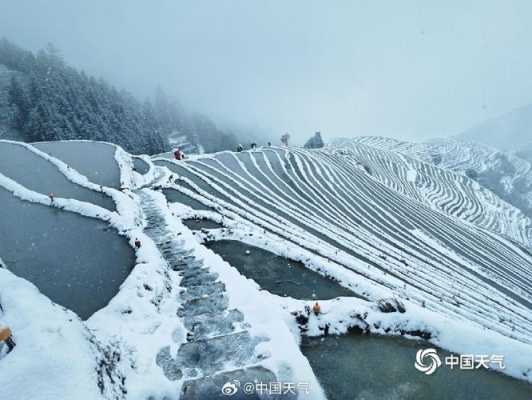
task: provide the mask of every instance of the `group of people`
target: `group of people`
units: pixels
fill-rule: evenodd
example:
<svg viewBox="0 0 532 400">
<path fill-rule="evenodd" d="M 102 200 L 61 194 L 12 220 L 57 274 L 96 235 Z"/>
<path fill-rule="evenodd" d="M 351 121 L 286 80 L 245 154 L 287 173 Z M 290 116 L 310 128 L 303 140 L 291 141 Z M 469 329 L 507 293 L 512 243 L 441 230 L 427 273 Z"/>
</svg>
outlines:
<svg viewBox="0 0 532 400">
<path fill-rule="evenodd" d="M 317 300 L 312 306 L 306 304 L 303 312 L 298 311 L 292 314 L 296 316 L 296 320 L 299 325 L 301 330 L 305 331 L 309 328 L 307 325 L 312 314 L 316 317 L 320 317 L 322 314 L 322 310 L 320 305 Z M 328 323 L 318 325 L 318 328 L 323 331 L 324 336 L 328 336 L 330 328 L 330 323 L 326 322 Z"/>
<path fill-rule="evenodd" d="M 286 133 L 281 136 L 280 141 L 281 141 L 281 145 L 287 147 L 290 137 L 290 133 Z M 254 150 L 258 147 L 256 142 L 252 142 L 249 146 L 249 150 Z M 245 148 L 242 144 L 238 144 L 236 150 L 237 152 L 241 152 L 245 150 Z M 267 147 L 271 147 L 272 145 L 271 141 L 268 141 L 266 145 Z"/>
<path fill-rule="evenodd" d="M 312 137 L 305 143 L 304 147 L 307 148 L 314 149 L 323 147 L 324 143 L 320 131 L 316 131 L 313 137 Z M 282 146 L 288 147 L 290 138 L 290 133 L 286 133 L 281 136 L 280 141 Z M 254 141 L 249 145 L 249 149 L 252 150 L 256 149 L 257 145 Z M 236 149 L 237 152 L 240 152 L 244 150 L 244 145 L 239 144 Z M 268 142 L 266 146 L 271 147 L 271 142 Z"/>
<path fill-rule="evenodd" d="M 318 130 L 313 137 L 306 142 L 305 147 L 308 148 L 316 148 L 323 147 L 323 141 L 321 137 L 321 134 Z M 176 148 L 173 152 L 174 158 L 179 161 L 186 159 L 184 152 L 180 148 Z M 280 141 L 282 146 L 288 147 L 290 138 L 290 133 L 286 133 L 281 136 Z M 236 152 L 241 152 L 245 150 L 245 148 L 242 144 L 238 144 L 236 148 Z M 253 150 L 257 149 L 257 143 L 253 142 L 249 144 L 248 149 Z M 266 145 L 266 146 L 271 148 L 272 144 L 269 140 Z"/>
<path fill-rule="evenodd" d="M 319 302 L 316 301 L 314 305 L 312 307 L 312 313 L 313 313 L 317 316 L 321 314 L 321 307 L 319 303 Z M 307 305 L 305 307 L 305 312 L 307 316 L 310 316 L 311 312 L 311 307 Z"/>
<path fill-rule="evenodd" d="M 237 153 L 238 152 L 241 152 L 245 150 L 244 146 L 242 144 L 238 144 L 236 148 Z M 257 149 L 257 144 L 256 142 L 252 142 L 249 146 L 250 151 L 251 150 L 253 150 Z M 269 147 L 271 146 L 271 142 L 268 142 L 267 145 Z"/>
</svg>

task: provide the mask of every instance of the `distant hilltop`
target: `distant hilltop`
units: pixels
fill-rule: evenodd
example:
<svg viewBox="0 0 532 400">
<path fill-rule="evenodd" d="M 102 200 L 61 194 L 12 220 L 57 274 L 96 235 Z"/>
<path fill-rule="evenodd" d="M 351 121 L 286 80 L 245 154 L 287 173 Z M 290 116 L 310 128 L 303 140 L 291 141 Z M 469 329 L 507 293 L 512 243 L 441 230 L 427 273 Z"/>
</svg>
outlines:
<svg viewBox="0 0 532 400">
<path fill-rule="evenodd" d="M 521 152 L 532 152 L 532 103 L 497 117 L 490 119 L 467 130 L 458 135 L 458 139 L 463 139 L 471 140 L 497 148 L 501 150 Z"/>
</svg>

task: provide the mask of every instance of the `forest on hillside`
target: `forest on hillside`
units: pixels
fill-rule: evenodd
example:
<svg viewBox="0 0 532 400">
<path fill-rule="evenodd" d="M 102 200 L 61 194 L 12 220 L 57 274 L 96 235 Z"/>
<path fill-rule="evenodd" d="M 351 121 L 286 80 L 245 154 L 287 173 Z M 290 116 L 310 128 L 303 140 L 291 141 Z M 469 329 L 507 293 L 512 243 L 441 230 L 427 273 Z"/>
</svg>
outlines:
<svg viewBox="0 0 532 400">
<path fill-rule="evenodd" d="M 134 153 L 161 153 L 170 149 L 169 137 L 187 146 L 187 151 L 197 151 L 201 149 L 210 152 L 236 148 L 237 140 L 234 133 L 219 129 L 213 121 L 201 114 L 188 112 L 175 100 L 168 97 L 161 88 L 157 89 L 152 99 L 139 100 L 127 91 L 119 90 L 104 80 L 93 77 L 68 65 L 54 46 L 50 45 L 35 54 L 17 46 L 6 39 L 0 39 L 0 63 L 18 74 L 11 77 L 8 90 L 8 100 L 10 107 L 10 124 L 29 142 L 80 139 L 105 141 L 115 143 Z"/>
</svg>

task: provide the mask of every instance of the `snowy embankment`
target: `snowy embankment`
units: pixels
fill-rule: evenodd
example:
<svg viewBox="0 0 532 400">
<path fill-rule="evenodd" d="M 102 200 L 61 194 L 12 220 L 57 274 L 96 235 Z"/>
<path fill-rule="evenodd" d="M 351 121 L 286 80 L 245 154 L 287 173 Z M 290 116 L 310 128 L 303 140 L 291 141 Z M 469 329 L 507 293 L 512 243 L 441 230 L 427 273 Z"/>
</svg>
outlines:
<svg viewBox="0 0 532 400">
<path fill-rule="evenodd" d="M 70 399 L 97 400 L 102 398 L 97 385 L 97 365 L 96 348 L 91 342 L 91 334 L 75 314 L 53 303 L 43 295 L 30 283 L 23 279 L 17 277 L 8 271 L 0 268 L 0 298 L 2 309 L 0 313 L 0 323 L 10 326 L 15 335 L 17 345 L 15 351 L 0 360 L 1 368 L 0 379 L 1 397 L 7 399 L 41 399 L 45 400 Z"/>
<path fill-rule="evenodd" d="M 526 266 L 532 264 L 531 255 L 506 239 L 434 210 L 419 202 L 389 189 L 364 171 L 357 169 L 340 157 L 335 158 L 327 153 L 298 150 L 267 149 L 262 151 L 235 154 L 222 153 L 183 163 L 174 163 L 167 160 L 156 160 L 156 164 L 169 167 L 178 179 L 167 186 L 200 202 L 226 218 L 233 219 L 237 217 L 289 243 L 293 243 L 356 275 L 368 290 L 378 296 L 385 290 L 450 317 L 471 321 L 521 341 L 530 342 L 532 325 L 529 308 L 532 303 L 531 282 Z M 420 241 L 420 232 L 431 241 Z"/>
<path fill-rule="evenodd" d="M 109 304 L 86 321 L 81 321 L 75 314 L 49 301 L 33 287 L 5 270 L 0 271 L 0 291 L 5 314 L 0 316 L 0 322 L 12 327 L 18 346 L 2 363 L 10 359 L 14 366 L 0 377 L 0 384 L 12 398 L 24 397 L 28 389 L 17 388 L 21 377 L 32 382 L 39 379 L 38 391 L 27 397 L 34 399 L 77 398 L 85 399 L 118 398 L 138 399 L 174 397 L 180 393 L 183 379 L 169 379 L 159 362 L 159 355 L 162 348 L 168 347 L 173 355 L 186 342 L 187 332 L 181 318 L 176 317 L 176 310 L 181 308 L 180 274 L 171 270 L 154 243 L 143 231 L 146 223 L 142 214 L 139 194 L 130 190 L 154 184 L 163 172 L 152 167 L 145 176 L 135 172 L 129 155 L 118 148 L 114 155 L 122 173 L 121 181 L 124 191 L 119 191 L 93 184 L 75 170 L 58 160 L 30 147 L 26 147 L 53 164 L 73 183 L 111 195 L 117 204 L 117 211 L 113 212 L 86 202 L 50 196 L 35 192 L 2 175 L 0 185 L 23 200 L 106 221 L 129 238 L 130 244 L 138 238 L 143 245 L 136 249 L 137 264 Z M 227 288 L 226 294 L 230 307 L 243 313 L 246 326 L 252 337 L 263 338 L 256 350 L 264 360 L 259 365 L 273 372 L 278 379 L 285 382 L 307 382 L 313 390 L 308 395 L 300 394 L 301 399 L 325 399 L 324 395 L 307 361 L 300 352 L 297 340 L 283 320 L 281 309 L 273 308 L 262 299 L 267 299 L 255 284 L 241 276 L 219 257 L 199 244 L 192 235 L 170 211 L 163 196 L 159 195 L 158 206 L 173 231 L 185 242 L 184 247 L 218 275 Z M 42 346 L 57 354 L 48 360 L 28 356 L 27 350 Z M 35 371 L 49 369 L 54 376 L 43 383 Z M 14 308 L 12 304 L 18 296 L 24 296 L 27 301 Z M 26 295 L 23 284 L 35 291 L 33 296 Z M 34 318 L 33 312 L 48 320 L 45 326 L 40 318 Z M 224 367 L 229 371 L 233 368 L 230 363 Z M 56 345 L 65 339 L 64 347 Z M 10 292 L 5 291 L 7 286 L 13 286 Z M 15 280 L 21 285 L 12 285 Z"/>
<path fill-rule="evenodd" d="M 179 163 L 163 160 L 155 160 L 156 165 L 168 167 L 173 175 L 167 187 L 204 204 L 210 211 L 192 209 L 181 204 L 171 205 L 173 211 L 184 218 L 195 217 L 211 219 L 224 224 L 226 228 L 197 234 L 199 240 L 235 239 L 304 262 L 307 267 L 338 280 L 342 285 L 367 298 L 369 302 L 345 301 L 355 307 L 338 305 L 333 308 L 343 310 L 336 319 L 343 320 L 344 326 L 333 324 L 341 332 L 349 325 L 360 326 L 360 319 L 346 317 L 348 313 L 361 314 L 370 309 L 368 329 L 376 332 L 397 334 L 402 326 L 422 331 L 434 344 L 455 352 L 482 352 L 491 346 L 507 355 L 507 369 L 503 372 L 515 377 L 531 381 L 530 342 L 530 286 L 526 265 L 532 265 L 531 255 L 501 237 L 428 208 L 417 200 L 391 192 L 380 185 L 362 168 L 357 170 L 321 152 L 268 150 L 236 154 L 224 153 Z M 374 311 L 374 303 L 380 299 L 394 297 L 404 303 L 410 312 L 393 317 Z M 486 341 L 479 344 L 478 337 L 485 337 Z M 453 332 L 464 332 L 459 339 Z M 372 322 L 381 321 L 377 329 Z"/>
<path fill-rule="evenodd" d="M 179 356 L 179 350 L 190 344 L 184 320 L 180 315 L 187 294 L 182 285 L 183 275 L 171 268 L 157 244 L 148 234 L 144 198 L 149 197 L 175 240 L 183 241 L 182 250 L 223 283 L 227 307 L 243 313 L 243 325 L 252 338 L 260 338 L 254 352 L 261 357 L 257 364 L 273 372 L 279 381 L 310 383 L 311 393 L 300 398 L 321 399 L 325 397 L 306 359 L 299 350 L 300 332 L 294 313 L 302 313 L 307 302 L 271 295 L 200 243 L 204 240 L 235 239 L 305 263 L 306 267 L 330 277 L 363 297 L 321 301 L 323 315 L 309 318 L 307 335 L 321 335 L 324 324 L 330 324 L 330 333 L 341 334 L 354 327 L 378 334 L 421 336 L 438 346 L 460 353 L 504 353 L 506 368 L 503 373 L 532 382 L 532 345 L 530 311 L 530 278 L 526 274 L 532 257 L 500 236 L 457 221 L 406 196 L 396 194 L 362 170 L 329 154 L 319 152 L 272 150 L 236 155 L 223 153 L 178 163 L 164 160 L 165 169 L 154 165 L 148 157 L 141 158 L 150 167 L 146 175 L 135 172 L 131 156 L 117 147 L 114 157 L 121 170 L 121 190 L 96 185 L 63 162 L 28 145 L 21 145 L 54 165 L 73 183 L 104 194 L 116 201 L 116 212 L 82 201 L 49 196 L 35 192 L 0 174 L 0 186 L 23 200 L 106 221 L 133 243 L 138 238 L 142 244 L 136 251 L 136 265 L 109 304 L 86 321 L 45 298 L 31 285 L 0 268 L 0 323 L 12 326 L 18 347 L 2 361 L 1 386 L 11 398 L 154 399 L 178 397 L 184 384 L 196 378 L 180 370 L 172 379 L 159 363 L 162 348 L 169 348 L 169 354 Z M 182 204 L 167 204 L 163 195 L 148 188 L 170 187 L 210 208 L 197 211 Z M 223 229 L 193 233 L 181 223 L 182 217 L 207 217 L 224 225 Z M 405 312 L 383 313 L 376 304 L 380 299 L 396 298 L 405 305 Z M 216 373 L 228 373 L 236 367 L 229 360 Z M 35 389 L 21 386 L 21 379 L 35 384 Z M 406 179 L 418 180 L 410 171 Z"/>
<path fill-rule="evenodd" d="M 185 241 L 187 249 L 192 250 L 196 256 L 204 261 L 204 265 L 208 266 L 210 270 L 218 274 L 220 281 L 225 284 L 229 307 L 236 309 L 243 313 L 251 335 L 255 337 L 263 337 L 268 339 L 259 345 L 257 351 L 266 355 L 267 359 L 260 364 L 274 373 L 280 382 L 304 382 L 310 384 L 311 390 L 309 394 L 301 393 L 299 399 L 321 399 L 325 398 L 321 388 L 314 375 L 308 362 L 299 349 L 298 336 L 291 321 L 287 321 L 283 303 L 272 302 L 271 294 L 264 291 L 253 281 L 243 276 L 226 262 L 218 255 L 200 244 L 190 230 L 184 226 L 180 220 L 182 216 L 177 207 L 166 208 L 165 200 L 160 209 L 168 209 L 167 218 L 170 222 L 170 227 L 173 231 L 181 233 L 180 238 Z"/>
<path fill-rule="evenodd" d="M 34 286 L 4 270 L 0 270 L 0 299 L 4 314 L 0 316 L 0 323 L 11 327 L 18 345 L 9 356 L 2 359 L 3 372 L 0 376 L 0 387 L 11 398 L 56 399 L 78 398 L 83 399 L 122 398 L 129 392 L 129 398 L 143 399 L 150 395 L 162 392 L 169 396 L 175 393 L 175 388 L 168 387 L 166 380 L 154 362 L 157 348 L 180 326 L 175 316 L 175 294 L 166 290 L 174 284 L 165 273 L 165 265 L 151 241 L 142 231 L 142 217 L 137 196 L 129 190 L 148 183 L 146 178 L 131 171 L 132 162 L 129 155 L 117 147 L 116 158 L 124 173 L 124 192 L 91 183 L 82 175 L 61 161 L 26 144 L 19 144 L 55 165 L 71 182 L 111 196 L 117 205 L 115 213 L 83 201 L 48 196 L 28 189 L 0 174 L 0 186 L 23 200 L 106 221 L 129 239 L 131 246 L 136 238 L 143 242 L 142 249 L 137 249 L 137 263 L 115 297 L 108 306 L 84 323 L 73 313 L 53 303 L 38 292 Z M 153 299 L 163 294 L 172 302 L 170 309 L 160 298 L 158 310 Z M 153 170 L 146 175 L 153 178 Z"/>
<path fill-rule="evenodd" d="M 475 142 L 450 139 L 436 139 L 422 143 L 411 143 L 383 137 L 362 137 L 353 139 L 340 139 L 334 143 L 335 147 L 353 149 L 362 147 L 370 149 L 369 154 L 384 152 L 395 155 L 400 161 L 400 166 L 408 164 L 426 165 L 427 177 L 430 181 L 431 175 L 447 175 L 456 181 L 456 190 L 460 190 L 468 200 L 471 210 L 466 213 L 475 218 L 465 217 L 473 222 L 484 226 L 491 230 L 505 234 L 520 242 L 531 245 L 530 220 L 523 216 L 532 217 L 532 165 L 529 160 L 524 159 L 515 154 L 504 152 Z M 453 203 L 444 201 L 445 194 L 433 192 L 431 201 L 439 201 L 438 207 L 454 213 L 460 209 L 447 207 Z M 480 202 L 475 201 L 476 196 Z"/>
<path fill-rule="evenodd" d="M 487 188 L 483 188 L 475 179 L 480 174 L 496 165 L 501 154 L 491 152 L 479 145 L 457 143 L 452 141 L 432 142 L 425 144 L 408 143 L 389 138 L 369 137 L 362 137 L 353 139 L 339 139 L 325 150 L 335 154 L 340 155 L 350 162 L 366 166 L 373 177 L 393 189 L 423 202 L 440 211 L 478 226 L 509 237 L 514 240 L 527 246 L 532 246 L 532 221 L 522 211 L 506 201 Z M 511 186 L 525 172 L 517 170 L 519 166 L 526 171 L 530 169 L 515 160 L 516 170 L 512 176 L 508 176 L 506 180 Z M 505 166 L 499 165 L 500 170 Z"/>
<path fill-rule="evenodd" d="M 343 297 L 331 300 L 316 299 L 320 303 L 323 314 L 317 317 L 310 315 L 307 330 L 304 334 L 310 336 L 320 336 L 324 334 L 324 326 L 329 323 L 330 329 L 329 334 L 344 334 L 354 327 L 368 333 L 383 335 L 399 335 L 414 339 L 422 338 L 439 347 L 458 354 L 501 354 L 505 356 L 505 368 L 498 372 L 532 383 L 532 345 L 511 339 L 496 332 L 487 330 L 478 324 L 452 319 L 402 298 L 401 301 L 405 307 L 406 312 L 382 312 L 378 306 L 379 300 L 396 298 L 392 291 L 384 290 L 377 292 L 365 288 L 359 277 L 339 266 L 296 245 L 289 244 L 244 222 L 240 223 L 232 220 L 216 218 L 212 213 L 194 211 L 187 207 L 175 204 L 170 206 L 176 215 L 180 215 L 184 218 L 197 217 L 210 219 L 227 224 L 227 228 L 205 230 L 194 232 L 198 242 L 224 240 L 237 240 L 287 258 L 303 262 L 306 267 L 335 280 L 341 285 L 351 289 L 356 288 L 358 293 L 370 294 L 368 299 L 352 298 Z M 312 306 L 312 302 L 279 296 L 263 292 L 269 304 L 276 304 L 283 310 L 286 323 L 292 327 L 292 332 L 296 335 L 300 335 L 294 317 L 296 313 L 304 314 L 304 306 Z"/>
</svg>

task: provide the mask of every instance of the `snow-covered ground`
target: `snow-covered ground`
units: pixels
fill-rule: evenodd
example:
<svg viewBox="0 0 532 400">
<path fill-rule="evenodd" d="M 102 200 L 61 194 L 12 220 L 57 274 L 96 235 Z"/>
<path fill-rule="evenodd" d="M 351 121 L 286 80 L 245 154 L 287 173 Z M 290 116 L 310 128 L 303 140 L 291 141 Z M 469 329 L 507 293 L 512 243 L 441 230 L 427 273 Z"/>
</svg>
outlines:
<svg viewBox="0 0 532 400">
<path fill-rule="evenodd" d="M 475 143 L 460 142 L 450 139 L 439 139 L 424 143 L 412 143 L 384 137 L 361 137 L 352 139 L 337 139 L 329 148 L 336 154 L 341 154 L 353 163 L 367 166 L 375 178 L 391 188 L 425 203 L 443 212 L 506 236 L 527 246 L 532 245 L 532 182 L 532 168 L 530 163 L 514 155 L 500 152 Z M 416 176 L 412 180 L 414 171 Z"/>
<path fill-rule="evenodd" d="M 202 244 L 204 240 L 236 239 L 304 263 L 306 267 L 333 279 L 363 298 L 349 297 L 320 301 L 324 314 L 309 319 L 306 335 L 321 335 L 327 323 L 332 334 L 341 334 L 353 327 L 380 334 L 422 337 L 436 345 L 458 353 L 504 353 L 506 368 L 500 372 L 532 383 L 532 254 L 503 235 L 523 243 L 528 238 L 514 221 L 522 216 L 487 190 L 483 195 L 475 194 L 468 181 L 457 180 L 452 173 L 436 172 L 420 162 L 396 163 L 388 151 L 368 151 L 366 144 L 357 149 L 327 148 L 319 151 L 267 148 L 255 152 L 206 154 L 184 162 L 142 157 L 149 167 L 147 174 L 136 173 L 132 157 L 117 146 L 113 156 L 120 170 L 120 189 L 93 182 L 70 165 L 28 144 L 17 144 L 50 163 L 73 184 L 112 198 L 117 208 L 113 211 L 79 199 L 55 197 L 52 202 L 46 193 L 39 193 L 0 173 L 0 187 L 25 201 L 105 221 L 126 237 L 136 254 L 136 265 L 109 304 L 84 321 L 70 311 L 44 297 L 32 284 L 0 268 L 0 325 L 11 326 L 18 347 L 0 360 L 0 387 L 7 398 L 56 399 L 139 399 L 192 398 L 199 384 L 216 386 L 221 379 L 258 373 L 283 382 L 307 382 L 311 388 L 309 395 L 300 389 L 298 399 L 322 399 L 326 397 L 299 346 L 302 334 L 294 316 L 303 312 L 307 302 L 268 293 Z M 200 216 L 223 224 L 223 228 L 193 233 L 180 220 Z M 160 188 L 177 191 L 204 205 L 203 210 L 176 203 L 168 204 Z M 377 307 L 380 300 L 392 298 L 404 304 L 405 312 L 384 312 Z M 424 191 L 413 186 L 428 174 Z M 246 351 L 233 357 L 235 346 Z M 490 211 L 481 219 L 478 208 Z M 412 188 L 401 190 L 402 179 Z M 505 221 L 498 225 L 493 222 L 497 217 Z M 365 161 L 354 162 L 366 153 Z"/>
</svg>

